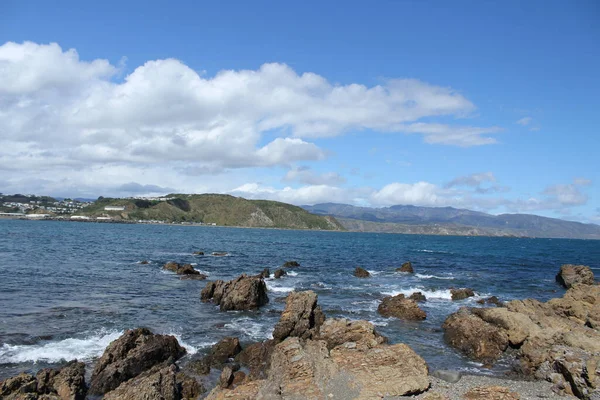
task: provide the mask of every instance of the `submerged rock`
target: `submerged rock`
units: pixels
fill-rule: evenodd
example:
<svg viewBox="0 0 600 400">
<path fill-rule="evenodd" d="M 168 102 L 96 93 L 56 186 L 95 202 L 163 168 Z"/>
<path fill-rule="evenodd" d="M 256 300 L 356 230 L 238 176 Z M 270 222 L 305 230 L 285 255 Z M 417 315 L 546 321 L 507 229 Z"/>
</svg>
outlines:
<svg viewBox="0 0 600 400">
<path fill-rule="evenodd" d="M 455 289 L 453 288 L 449 291 L 451 291 L 451 296 L 452 300 L 460 300 L 475 296 L 475 294 L 473 290 L 468 288 Z"/>
<path fill-rule="evenodd" d="M 415 301 L 419 302 L 423 302 L 427 300 L 425 295 L 421 292 L 419 291 L 411 294 L 408 298 Z"/>
<path fill-rule="evenodd" d="M 87 389 L 85 381 L 85 364 L 75 360 L 68 363 L 63 367 L 57 370 L 48 368 L 40 370 L 35 377 L 29 374 L 23 373 L 8 379 L 0 383 L 0 398 L 8 400 L 36 399 L 53 400 L 84 400 L 86 397 Z"/>
<path fill-rule="evenodd" d="M 227 256 L 229 254 L 226 252 L 212 252 L 212 256 L 216 256 L 219 257 L 223 256 Z"/>
<path fill-rule="evenodd" d="M 142 265 L 148 265 L 150 262 L 147 260 L 143 260 L 139 263 Z"/>
<path fill-rule="evenodd" d="M 356 267 L 354 272 L 354 276 L 360 278 L 366 278 L 370 277 L 370 273 L 366 270 L 360 267 Z"/>
<path fill-rule="evenodd" d="M 317 304 L 317 294 L 312 291 L 304 291 L 300 292 L 292 292 L 287 296 L 285 308 L 281 315 L 279 322 L 274 326 L 273 337 L 276 341 L 282 341 L 288 337 L 299 337 L 303 339 L 309 339 L 317 336 L 321 325 L 323 324 L 325 317 L 321 309 Z"/>
<path fill-rule="evenodd" d="M 204 255 L 204 252 L 202 251 L 196 251 L 192 254 L 195 255 Z"/>
<path fill-rule="evenodd" d="M 279 279 L 283 276 L 288 274 L 287 273 L 285 270 L 281 269 L 277 269 L 274 273 L 274 277 L 275 279 Z"/>
<path fill-rule="evenodd" d="M 426 313 L 422 310 L 419 307 L 415 300 L 409 299 L 402 294 L 399 294 L 395 296 L 388 296 L 384 298 L 378 307 L 378 313 L 385 317 L 394 317 L 407 320 L 422 320 L 426 319 Z"/>
<path fill-rule="evenodd" d="M 396 269 L 397 272 L 412 273 L 414 273 L 414 270 L 412 266 L 412 264 L 410 261 L 408 262 L 403 263 L 401 267 Z"/>
<path fill-rule="evenodd" d="M 265 268 L 262 272 L 257 275 L 259 277 L 265 279 L 270 277 L 270 272 L 269 268 Z"/>
<path fill-rule="evenodd" d="M 300 263 L 296 261 L 286 261 L 282 266 L 282 268 L 287 268 L 300 267 Z"/>
<path fill-rule="evenodd" d="M 205 302 L 210 300 L 219 305 L 221 311 L 238 310 L 250 310 L 255 309 L 268 303 L 269 299 L 267 293 L 267 289 L 263 279 L 259 277 L 254 277 L 244 274 L 233 280 L 226 282 L 219 280 L 207 283 L 201 294 L 201 300 Z"/>
<path fill-rule="evenodd" d="M 163 267 L 164 270 L 172 271 L 179 275 L 201 275 L 199 271 L 195 270 L 191 264 L 186 264 L 182 265 L 175 262 L 167 262 Z M 207 278 L 203 274 L 204 278 L 199 278 L 201 279 Z"/>
<path fill-rule="evenodd" d="M 110 343 L 96 364 L 92 374 L 89 392 L 94 395 L 100 395 L 115 389 L 122 383 L 154 367 L 170 360 L 174 361 L 182 357 L 186 352 L 184 348 L 180 346 L 175 336 L 153 334 L 148 328 L 138 328 L 133 330 L 127 330 L 121 337 Z"/>
<path fill-rule="evenodd" d="M 594 275 L 590 267 L 582 265 L 575 265 L 567 264 L 561 266 L 559 271 L 556 277 L 556 281 L 564 287 L 567 288 L 571 288 L 575 284 L 579 284 L 594 285 L 595 283 Z"/>
</svg>

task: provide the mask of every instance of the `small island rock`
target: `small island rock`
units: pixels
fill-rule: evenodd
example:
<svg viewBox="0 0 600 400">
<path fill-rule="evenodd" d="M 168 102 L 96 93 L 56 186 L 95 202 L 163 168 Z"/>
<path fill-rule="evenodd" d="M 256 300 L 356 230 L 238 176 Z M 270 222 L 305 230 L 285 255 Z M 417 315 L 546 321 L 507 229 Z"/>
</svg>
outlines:
<svg viewBox="0 0 600 400">
<path fill-rule="evenodd" d="M 559 272 L 556 276 L 556 281 L 564 287 L 568 289 L 572 287 L 575 284 L 595 285 L 594 275 L 590 267 L 582 265 L 575 265 L 567 264 L 561 266 Z"/>
<path fill-rule="evenodd" d="M 412 264 L 410 261 L 408 262 L 403 263 L 401 267 L 396 269 L 397 272 L 412 273 L 414 273 L 414 270 L 412 266 Z"/>
<path fill-rule="evenodd" d="M 402 294 L 399 294 L 395 296 L 388 296 L 384 298 L 378 308 L 378 313 L 385 317 L 394 317 L 407 320 L 422 320 L 426 319 L 426 313 L 420 309 L 415 300 L 409 299 Z"/>
<path fill-rule="evenodd" d="M 366 278 L 370 277 L 370 273 L 366 270 L 360 267 L 356 267 L 354 272 L 354 276 L 360 278 Z"/>
</svg>

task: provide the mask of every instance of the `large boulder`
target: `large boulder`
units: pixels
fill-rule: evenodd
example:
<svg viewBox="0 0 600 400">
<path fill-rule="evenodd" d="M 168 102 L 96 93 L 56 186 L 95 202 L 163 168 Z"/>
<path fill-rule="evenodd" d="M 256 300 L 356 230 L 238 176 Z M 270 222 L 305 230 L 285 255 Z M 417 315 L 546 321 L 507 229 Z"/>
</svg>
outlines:
<svg viewBox="0 0 600 400">
<path fill-rule="evenodd" d="M 412 264 L 410 261 L 408 262 L 403 263 L 401 267 L 396 269 L 397 272 L 412 273 L 414 273 L 414 270 L 412 266 Z"/>
<path fill-rule="evenodd" d="M 395 296 L 388 296 L 384 298 L 378 307 L 378 313 L 385 317 L 394 317 L 407 320 L 422 320 L 426 319 L 426 313 L 420 308 L 415 300 L 409 299 L 402 294 L 399 294 Z"/>
<path fill-rule="evenodd" d="M 285 309 L 281 315 L 279 322 L 276 324 L 273 333 L 273 338 L 278 341 L 282 341 L 288 337 L 299 337 L 303 339 L 309 339 L 317 336 L 321 325 L 323 324 L 325 317 L 317 303 L 317 294 L 312 291 L 304 291 L 300 292 L 292 292 L 287 296 Z"/>
<path fill-rule="evenodd" d="M 101 395 L 115 389 L 122 383 L 158 365 L 181 358 L 186 352 L 184 348 L 180 346 L 175 336 L 153 334 L 148 328 L 138 328 L 133 330 L 127 330 L 121 337 L 110 343 L 96 364 L 92 374 L 89 392 L 94 395 Z"/>
<path fill-rule="evenodd" d="M 55 400 L 82 400 L 86 398 L 87 389 L 85 381 L 85 364 L 75 360 L 68 363 L 62 368 L 57 370 L 48 368 L 40 370 L 35 377 L 31 375 L 23 373 L 8 379 L 0 383 L 0 398 L 8 400 L 34 399 Z"/>
<path fill-rule="evenodd" d="M 270 339 L 263 342 L 258 342 L 247 346 L 236 356 L 235 360 L 245 366 L 250 371 L 249 378 L 252 379 L 264 379 L 270 366 L 272 353 L 277 343 L 274 339 Z"/>
<path fill-rule="evenodd" d="M 212 346 L 209 356 L 207 354 L 208 364 L 214 367 L 219 367 L 226 363 L 240 353 L 242 350 L 239 339 L 236 337 L 227 337 Z"/>
<path fill-rule="evenodd" d="M 418 291 L 417 292 L 413 292 L 408 298 L 418 302 L 424 302 L 426 301 L 426 297 L 422 292 Z"/>
<path fill-rule="evenodd" d="M 279 279 L 285 275 L 287 275 L 287 272 L 284 270 L 280 268 L 281 269 L 277 269 L 274 273 L 274 277 L 275 279 Z"/>
<path fill-rule="evenodd" d="M 470 358 L 486 363 L 491 363 L 497 360 L 507 348 L 509 343 L 507 334 L 501 328 L 484 321 L 480 318 L 472 314 L 468 308 L 462 308 L 457 312 L 450 315 L 445 321 L 443 325 L 445 339 L 449 344 L 462 352 Z"/>
<path fill-rule="evenodd" d="M 191 264 L 186 264 L 182 265 L 175 262 L 167 262 L 162 268 L 169 271 L 174 272 L 179 275 L 200 275 L 205 279 L 207 275 L 201 275 L 199 271 L 195 270 Z"/>
<path fill-rule="evenodd" d="M 300 263 L 296 261 L 286 261 L 282 266 L 282 268 L 289 268 L 300 267 Z"/>
<path fill-rule="evenodd" d="M 233 280 L 226 282 L 219 280 L 207 283 L 201 294 L 202 301 L 212 301 L 220 306 L 220 311 L 239 310 L 253 310 L 268 303 L 269 299 L 267 293 L 267 288 L 262 278 L 244 274 Z"/>
<path fill-rule="evenodd" d="M 388 339 L 378 333 L 370 322 L 362 320 L 351 320 L 344 318 L 328 318 L 321 326 L 318 339 L 326 342 L 328 349 L 332 349 L 340 345 L 347 343 L 354 343 L 358 349 L 363 349 L 372 348 L 387 342 Z"/>
<path fill-rule="evenodd" d="M 370 277 L 370 273 L 368 271 L 361 267 L 356 267 L 354 272 L 354 276 L 360 278 L 366 278 Z"/>
<path fill-rule="evenodd" d="M 594 285 L 595 283 L 594 275 L 590 267 L 582 265 L 575 265 L 567 264 L 561 266 L 559 271 L 556 277 L 556 281 L 566 288 L 571 288 L 575 284 L 579 284 Z"/>
</svg>

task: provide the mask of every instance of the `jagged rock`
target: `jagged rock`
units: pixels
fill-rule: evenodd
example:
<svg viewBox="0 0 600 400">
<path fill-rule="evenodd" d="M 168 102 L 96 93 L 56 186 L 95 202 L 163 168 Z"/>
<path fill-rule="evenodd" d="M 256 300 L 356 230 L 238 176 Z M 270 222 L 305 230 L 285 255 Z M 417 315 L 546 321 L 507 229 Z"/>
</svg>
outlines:
<svg viewBox="0 0 600 400">
<path fill-rule="evenodd" d="M 191 371 L 199 375 L 209 375 L 211 368 L 210 362 L 211 360 L 207 357 L 203 357 L 203 358 L 190 361 L 186 366 L 186 369 Z"/>
<path fill-rule="evenodd" d="M 487 387 L 476 387 L 468 391 L 465 395 L 465 400 L 519 400 L 520 398 L 519 393 L 511 392 L 510 389 L 502 386 L 489 386 Z"/>
<path fill-rule="evenodd" d="M 354 272 L 354 276 L 360 278 L 366 278 L 370 277 L 370 273 L 366 270 L 360 267 L 356 267 Z"/>
<path fill-rule="evenodd" d="M 402 294 L 399 294 L 395 296 L 388 296 L 384 298 L 378 307 L 378 313 L 385 317 L 394 317 L 407 320 L 422 320 L 426 319 L 426 313 L 422 310 L 419 307 L 415 300 L 409 299 Z"/>
<path fill-rule="evenodd" d="M 182 275 L 180 278 L 180 280 L 205 280 L 207 277 L 207 275 L 206 275 L 198 273 L 196 274 L 192 274 Z"/>
<path fill-rule="evenodd" d="M 234 376 L 234 372 L 231 366 L 225 366 L 222 371 L 220 375 L 219 382 L 219 386 L 222 388 L 228 388 L 233 382 Z"/>
<path fill-rule="evenodd" d="M 492 296 L 485 299 L 485 303 L 488 304 L 492 304 L 497 306 L 498 307 L 503 307 L 504 305 L 504 303 L 497 298 L 499 297 L 493 296 Z"/>
<path fill-rule="evenodd" d="M 282 268 L 287 268 L 300 267 L 300 263 L 299 263 L 296 261 L 286 261 L 282 266 Z"/>
<path fill-rule="evenodd" d="M 94 395 L 98 395 L 106 393 L 117 388 L 121 383 L 133 378 L 146 371 L 169 360 L 177 360 L 187 352 L 179 344 L 174 336 L 154 334 L 146 328 L 138 328 L 133 330 L 128 330 L 118 339 L 110 343 L 97 363 L 92 374 L 89 392 Z"/>
<path fill-rule="evenodd" d="M 274 277 L 275 279 L 279 279 L 283 276 L 288 274 L 287 273 L 285 270 L 281 269 L 277 269 L 274 273 Z"/>
<path fill-rule="evenodd" d="M 177 274 L 180 275 L 188 275 L 193 274 L 198 275 L 201 273 L 200 272 L 195 270 L 193 266 L 190 264 L 186 264 L 184 265 L 179 267 L 176 271 Z"/>
<path fill-rule="evenodd" d="M 452 346 L 456 348 L 471 358 L 486 363 L 494 362 L 506 349 L 509 343 L 507 334 L 501 329 L 493 325 L 470 313 L 469 309 L 462 308 L 457 312 L 450 315 L 445 321 L 443 325 L 445 340 Z"/>
<path fill-rule="evenodd" d="M 180 393 L 181 399 L 198 399 L 199 395 L 206 392 L 206 388 L 195 379 L 179 371 L 176 376 L 178 386 Z"/>
<path fill-rule="evenodd" d="M 419 302 L 423 302 L 427 300 L 425 295 L 421 292 L 419 291 L 411 294 L 408 298 L 415 301 Z"/>
<path fill-rule="evenodd" d="M 277 342 L 272 339 L 252 344 L 247 346 L 236 356 L 235 360 L 248 368 L 250 372 L 249 378 L 253 379 L 262 379 L 266 377 L 266 373 L 270 366 L 271 358 L 272 353 Z"/>
<path fill-rule="evenodd" d="M 301 292 L 293 292 L 288 295 L 286 301 L 286 305 L 278 323 L 276 325 L 273 332 L 273 338 L 278 341 L 282 341 L 288 337 L 299 337 L 303 339 L 308 339 L 318 336 L 320 326 L 324 323 L 325 317 L 317 303 L 317 294 L 312 291 L 303 291 Z"/>
<path fill-rule="evenodd" d="M 397 272 L 412 273 L 414 273 L 414 270 L 412 266 L 412 264 L 410 261 L 408 262 L 403 263 L 401 267 L 396 269 Z"/>
<path fill-rule="evenodd" d="M 582 265 L 575 265 L 567 264 L 561 266 L 559 271 L 556 277 L 556 281 L 566 288 L 571 288 L 575 284 L 595 285 L 594 275 L 590 267 Z"/>
<path fill-rule="evenodd" d="M 270 277 L 270 272 L 269 268 L 265 268 L 262 272 L 257 275 L 260 279 L 261 278 L 265 279 Z"/>
<path fill-rule="evenodd" d="M 173 272 L 178 272 L 176 271 L 180 268 L 180 264 L 179 264 L 175 262 L 167 262 L 163 267 L 164 270 L 172 271 Z"/>
<path fill-rule="evenodd" d="M 85 379 L 85 364 L 75 360 L 68 363 L 60 369 L 56 370 L 47 368 L 39 371 L 35 377 L 31 375 L 23 373 L 8 379 L 0 384 L 0 398 L 8 400 L 38 399 L 42 400 L 81 400 L 85 399 L 87 390 Z"/>
<path fill-rule="evenodd" d="M 212 346 L 210 354 L 207 357 L 209 364 L 214 367 L 219 367 L 228 362 L 230 358 L 233 358 L 242 351 L 242 348 L 239 341 L 238 337 L 227 337 Z"/>
<path fill-rule="evenodd" d="M 142 265 L 148 265 L 150 262 L 148 260 L 144 260 L 139 263 Z"/>
<path fill-rule="evenodd" d="M 202 301 L 208 301 L 212 299 L 214 303 L 220 305 L 220 311 L 237 310 L 247 310 L 256 309 L 261 306 L 267 304 L 269 300 L 267 293 L 267 289 L 263 279 L 259 277 L 252 277 L 244 274 L 233 280 L 226 282 L 219 280 L 207 283 L 201 294 Z"/>
<path fill-rule="evenodd" d="M 451 296 L 452 300 L 461 300 L 466 298 L 475 296 L 475 294 L 473 290 L 468 288 L 454 289 L 455 288 L 451 289 Z"/>
<path fill-rule="evenodd" d="M 387 342 L 387 338 L 375 331 L 373 324 L 367 321 L 361 320 L 354 321 L 343 318 L 328 318 L 321 326 L 318 339 L 326 342 L 328 349 L 332 349 L 345 343 L 354 343 L 358 349 L 365 349 L 375 347 L 383 343 Z"/>
</svg>

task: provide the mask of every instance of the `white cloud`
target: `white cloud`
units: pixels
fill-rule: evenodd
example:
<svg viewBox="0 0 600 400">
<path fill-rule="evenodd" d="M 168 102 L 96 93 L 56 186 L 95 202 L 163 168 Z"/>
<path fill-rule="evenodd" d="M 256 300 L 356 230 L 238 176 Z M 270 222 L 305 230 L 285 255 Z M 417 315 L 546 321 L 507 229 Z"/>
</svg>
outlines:
<svg viewBox="0 0 600 400">
<path fill-rule="evenodd" d="M 458 186 L 467 186 L 476 187 L 480 186 L 483 182 L 495 182 L 496 178 L 492 172 L 487 172 L 483 173 L 478 173 L 472 174 L 465 176 L 458 177 L 449 182 L 446 186 L 448 188 Z"/>
<path fill-rule="evenodd" d="M 534 120 L 530 117 L 524 117 L 516 121 L 516 123 L 522 126 L 527 126 Z"/>
<path fill-rule="evenodd" d="M 299 167 L 295 167 L 289 170 L 284 177 L 282 181 L 290 182 L 295 181 L 303 184 L 312 185 L 330 185 L 334 186 L 342 184 L 346 182 L 346 179 L 337 173 L 333 172 L 329 172 L 321 174 L 316 173 L 307 166 L 303 166 Z"/>
<path fill-rule="evenodd" d="M 466 126 L 451 126 L 443 124 L 429 123 L 415 123 L 398 129 L 410 133 L 418 133 L 424 135 L 425 142 L 431 144 L 438 144 L 451 145 L 463 147 L 467 147 L 494 144 L 498 142 L 495 138 L 488 136 L 490 134 L 498 133 L 502 131 L 501 127 L 490 127 L 486 128 Z"/>
<path fill-rule="evenodd" d="M 401 183 L 392 183 L 387 185 L 371 194 L 370 199 L 372 204 L 380 206 L 387 206 L 400 204 L 421 205 L 434 206 L 443 203 L 444 199 L 440 197 L 440 188 L 433 184 L 426 182 L 418 182 L 413 184 Z"/>
<path fill-rule="evenodd" d="M 274 200 L 299 205 L 310 205 L 327 202 L 350 203 L 355 203 L 354 195 L 359 196 L 362 190 L 360 189 L 347 189 L 326 185 L 309 185 L 298 188 L 286 187 L 282 189 L 278 189 L 268 186 L 263 186 L 257 183 L 248 183 L 234 189 L 228 193 L 250 199 L 263 199 Z"/>
</svg>

